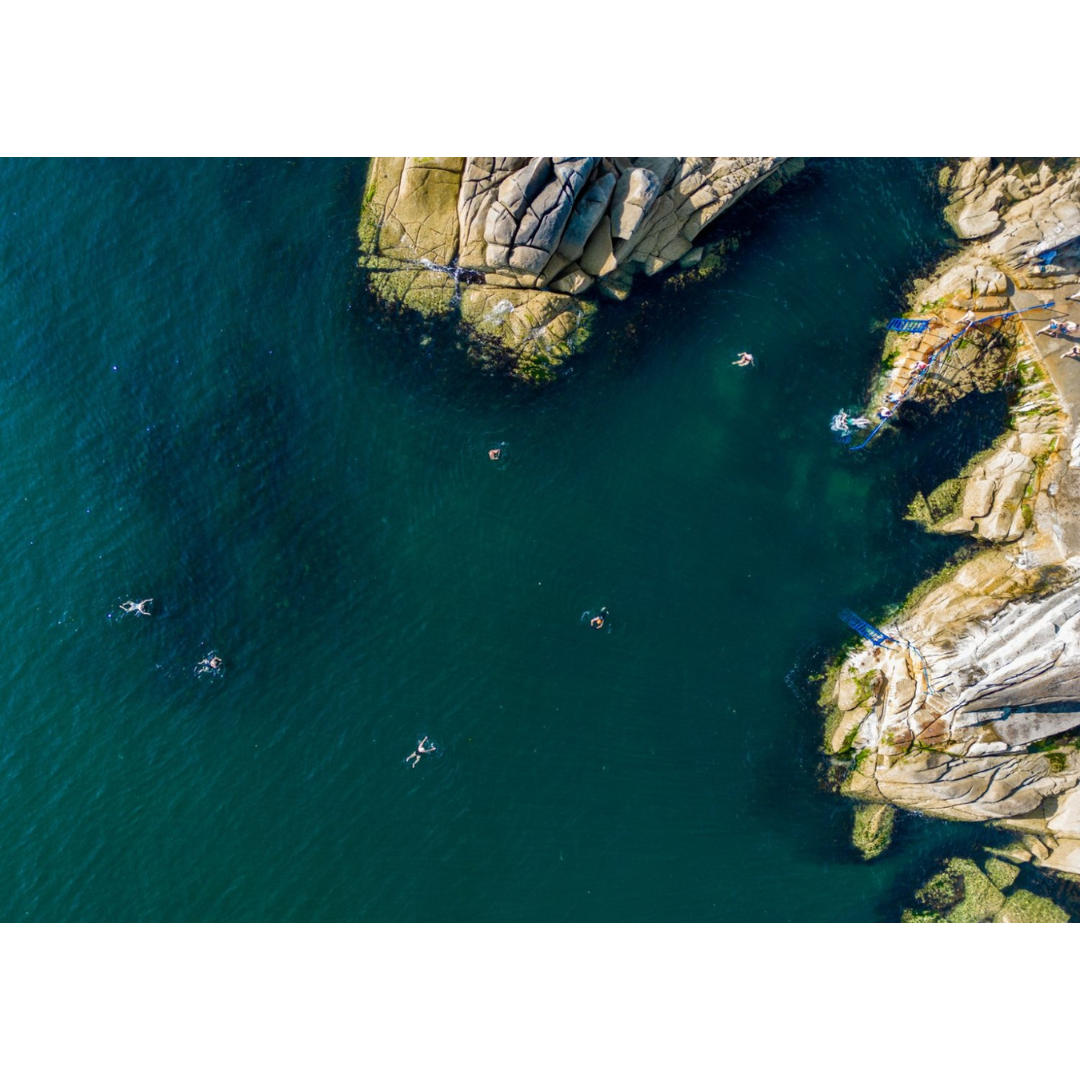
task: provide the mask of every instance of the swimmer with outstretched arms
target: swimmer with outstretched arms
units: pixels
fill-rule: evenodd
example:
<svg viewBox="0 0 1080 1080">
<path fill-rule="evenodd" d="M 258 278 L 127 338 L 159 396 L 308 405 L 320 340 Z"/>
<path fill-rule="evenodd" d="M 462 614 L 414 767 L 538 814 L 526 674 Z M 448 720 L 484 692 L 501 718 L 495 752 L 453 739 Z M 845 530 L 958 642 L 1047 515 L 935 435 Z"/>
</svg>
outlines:
<svg viewBox="0 0 1080 1080">
<path fill-rule="evenodd" d="M 120 606 L 122 611 L 126 613 L 133 613 L 137 615 L 141 615 L 150 616 L 152 613 L 147 606 L 152 604 L 154 599 L 150 598 L 136 602 L 130 600 L 123 602 Z"/>
<path fill-rule="evenodd" d="M 607 607 L 602 607 L 598 614 L 590 619 L 590 627 L 597 629 L 602 629 L 606 623 L 606 619 L 609 613 Z"/>
<path fill-rule="evenodd" d="M 421 755 L 434 752 L 437 748 L 432 744 L 426 748 L 424 744 L 428 741 L 428 736 L 423 737 L 418 745 L 417 750 L 412 753 L 406 758 L 406 762 L 412 761 L 412 767 L 415 768 L 420 759 Z"/>
</svg>

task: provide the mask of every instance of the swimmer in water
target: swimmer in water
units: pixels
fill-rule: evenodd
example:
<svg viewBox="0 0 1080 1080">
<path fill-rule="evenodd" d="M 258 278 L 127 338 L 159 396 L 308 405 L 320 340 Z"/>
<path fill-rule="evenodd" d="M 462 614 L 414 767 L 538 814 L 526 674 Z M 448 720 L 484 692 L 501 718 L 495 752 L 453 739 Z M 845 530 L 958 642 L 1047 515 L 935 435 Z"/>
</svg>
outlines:
<svg viewBox="0 0 1080 1080">
<path fill-rule="evenodd" d="M 597 629 L 602 629 L 606 623 L 606 619 L 609 613 L 607 608 L 603 606 L 598 614 L 590 619 L 590 627 Z"/>
<path fill-rule="evenodd" d="M 406 762 L 412 761 L 412 767 L 415 768 L 420 759 L 421 755 L 433 752 L 437 749 L 433 744 L 425 748 L 425 744 L 428 740 L 428 736 L 423 737 L 418 745 L 417 750 L 412 753 L 406 758 Z"/>
<path fill-rule="evenodd" d="M 195 675 L 212 674 L 219 672 L 223 667 L 223 660 L 216 653 L 212 651 L 196 665 L 195 671 Z"/>
<path fill-rule="evenodd" d="M 149 616 L 153 613 L 148 609 L 148 605 L 152 605 L 153 599 L 151 598 L 135 602 L 130 600 L 126 601 L 120 605 L 122 611 L 126 613 L 133 613 L 137 615 L 142 615 Z"/>
<path fill-rule="evenodd" d="M 748 352 L 740 352 L 737 360 L 732 362 L 734 366 L 738 366 L 742 367 L 747 366 L 753 366 L 755 362 L 753 356 Z"/>
<path fill-rule="evenodd" d="M 501 448 L 497 447 L 488 450 L 488 454 L 490 461 L 498 461 L 501 456 Z"/>
</svg>

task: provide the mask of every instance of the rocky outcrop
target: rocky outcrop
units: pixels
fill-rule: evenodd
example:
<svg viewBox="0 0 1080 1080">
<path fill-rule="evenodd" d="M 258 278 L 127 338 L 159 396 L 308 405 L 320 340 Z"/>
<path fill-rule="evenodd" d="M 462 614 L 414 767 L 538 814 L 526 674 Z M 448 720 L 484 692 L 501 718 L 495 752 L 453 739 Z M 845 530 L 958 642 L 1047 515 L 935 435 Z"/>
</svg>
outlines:
<svg viewBox="0 0 1080 1080">
<path fill-rule="evenodd" d="M 986 238 L 986 256 L 1003 259 L 1016 269 L 1026 266 L 1038 279 L 1076 277 L 1080 254 L 1069 255 L 1067 263 L 1053 260 L 1041 264 L 1038 256 L 1055 249 L 1065 257 L 1065 249 L 1080 238 L 1080 176 L 1067 162 L 1044 161 L 1035 163 L 993 164 L 990 158 L 975 158 L 943 173 L 942 182 L 952 197 L 945 216 L 960 238 L 968 239 Z"/>
<path fill-rule="evenodd" d="M 583 344 L 595 313 L 595 294 L 625 300 L 637 272 L 653 275 L 676 264 L 696 265 L 704 252 L 694 241 L 715 218 L 782 165 L 784 158 L 729 158 L 469 157 L 465 158 L 376 158 L 371 162 L 359 229 L 362 267 L 370 271 L 370 288 L 380 299 L 428 314 L 447 315 L 456 309 L 484 356 L 510 356 L 519 374 L 540 379 Z"/>
<path fill-rule="evenodd" d="M 914 906 L 904 912 L 901 921 L 912 923 L 934 922 L 955 923 L 990 922 L 1055 923 L 1069 921 L 1069 915 L 1048 898 L 1037 895 L 1026 889 L 1014 887 L 1019 871 L 1016 865 L 992 856 L 985 860 L 982 868 L 971 858 L 953 858 L 916 893 Z"/>
<path fill-rule="evenodd" d="M 1072 284 L 1075 241 L 1061 242 L 1051 258 L 1042 257 L 1047 239 L 1065 237 L 1080 188 L 1080 167 L 1005 168 L 981 158 L 949 174 L 955 196 L 948 213 L 959 234 L 981 238 L 941 267 L 915 298 L 909 316 L 935 319 L 923 342 L 886 342 L 896 362 L 874 390 L 872 408 L 901 395 L 922 357 L 974 317 L 1024 310 L 1049 298 L 1058 308 L 984 323 L 964 339 L 970 346 L 920 382 L 913 397 L 946 405 L 961 394 L 1010 381 L 1014 389 L 1008 431 L 957 478 L 916 499 L 908 515 L 935 531 L 968 534 L 981 545 L 972 558 L 921 587 L 883 628 L 893 640 L 881 646 L 862 643 L 841 660 L 823 698 L 828 714 L 826 750 L 850 763 L 843 791 L 864 803 L 883 804 L 959 820 L 989 822 L 1021 834 L 1027 857 L 1040 866 L 1080 879 L 1080 479 L 1079 437 L 1080 369 L 1061 355 L 1070 341 L 1039 334 L 1052 315 L 1080 319 L 1061 284 Z M 1040 905 L 1003 897 L 989 917 L 1022 918 Z"/>
</svg>

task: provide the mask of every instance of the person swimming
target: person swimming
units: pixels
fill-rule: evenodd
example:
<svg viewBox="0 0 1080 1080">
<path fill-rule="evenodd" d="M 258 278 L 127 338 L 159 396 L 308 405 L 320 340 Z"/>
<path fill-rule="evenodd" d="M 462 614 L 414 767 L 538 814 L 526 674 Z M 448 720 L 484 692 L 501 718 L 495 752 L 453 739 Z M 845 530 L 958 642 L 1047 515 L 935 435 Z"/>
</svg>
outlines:
<svg viewBox="0 0 1080 1080">
<path fill-rule="evenodd" d="M 494 462 L 499 460 L 502 452 L 500 447 L 496 447 L 489 449 L 488 454 L 489 459 Z"/>
<path fill-rule="evenodd" d="M 607 607 L 602 607 L 597 615 L 592 617 L 590 620 L 590 626 L 595 629 L 602 629 L 605 625 L 609 613 Z"/>
<path fill-rule="evenodd" d="M 433 744 L 425 748 L 425 743 L 428 742 L 428 736 L 423 737 L 418 745 L 417 750 L 410 754 L 405 760 L 407 762 L 412 761 L 412 767 L 415 768 L 420 759 L 421 755 L 436 751 L 437 747 Z"/>
<path fill-rule="evenodd" d="M 206 657 L 199 661 L 195 668 L 195 675 L 212 674 L 219 674 L 224 665 L 222 658 L 217 655 L 215 651 L 211 651 Z"/>
<path fill-rule="evenodd" d="M 753 355 L 746 351 L 738 353 L 738 359 L 732 362 L 733 365 L 742 367 L 747 366 L 753 366 L 755 362 Z"/>
<path fill-rule="evenodd" d="M 148 605 L 152 605 L 153 599 L 149 598 L 137 602 L 130 600 L 123 602 L 120 606 L 122 611 L 126 613 L 133 613 L 136 615 L 142 615 L 149 616 L 153 613 L 148 609 Z"/>
</svg>

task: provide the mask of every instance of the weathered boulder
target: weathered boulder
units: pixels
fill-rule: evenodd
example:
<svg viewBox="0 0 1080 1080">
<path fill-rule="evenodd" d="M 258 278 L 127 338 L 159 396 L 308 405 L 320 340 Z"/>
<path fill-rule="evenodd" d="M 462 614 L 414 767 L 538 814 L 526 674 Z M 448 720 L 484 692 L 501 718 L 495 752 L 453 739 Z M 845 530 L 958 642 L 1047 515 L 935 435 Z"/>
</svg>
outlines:
<svg viewBox="0 0 1080 1080">
<path fill-rule="evenodd" d="M 515 371 L 535 378 L 545 362 L 554 363 L 585 343 L 593 310 L 579 307 L 572 318 L 560 301 L 519 297 L 513 308 L 530 312 L 528 334 L 491 333 L 491 325 L 465 317 L 465 308 L 475 309 L 475 290 L 488 290 L 500 303 L 507 288 L 577 297 L 597 284 L 603 296 L 622 300 L 629 294 L 634 272 L 654 274 L 676 262 L 693 257 L 695 236 L 718 212 L 781 168 L 783 158 L 619 158 L 541 157 L 375 158 L 370 167 L 359 228 L 362 267 L 370 271 L 369 287 L 380 300 L 429 315 L 454 313 L 461 299 L 462 321 L 480 348 L 479 357 L 488 364 L 498 344 Z"/>
</svg>

